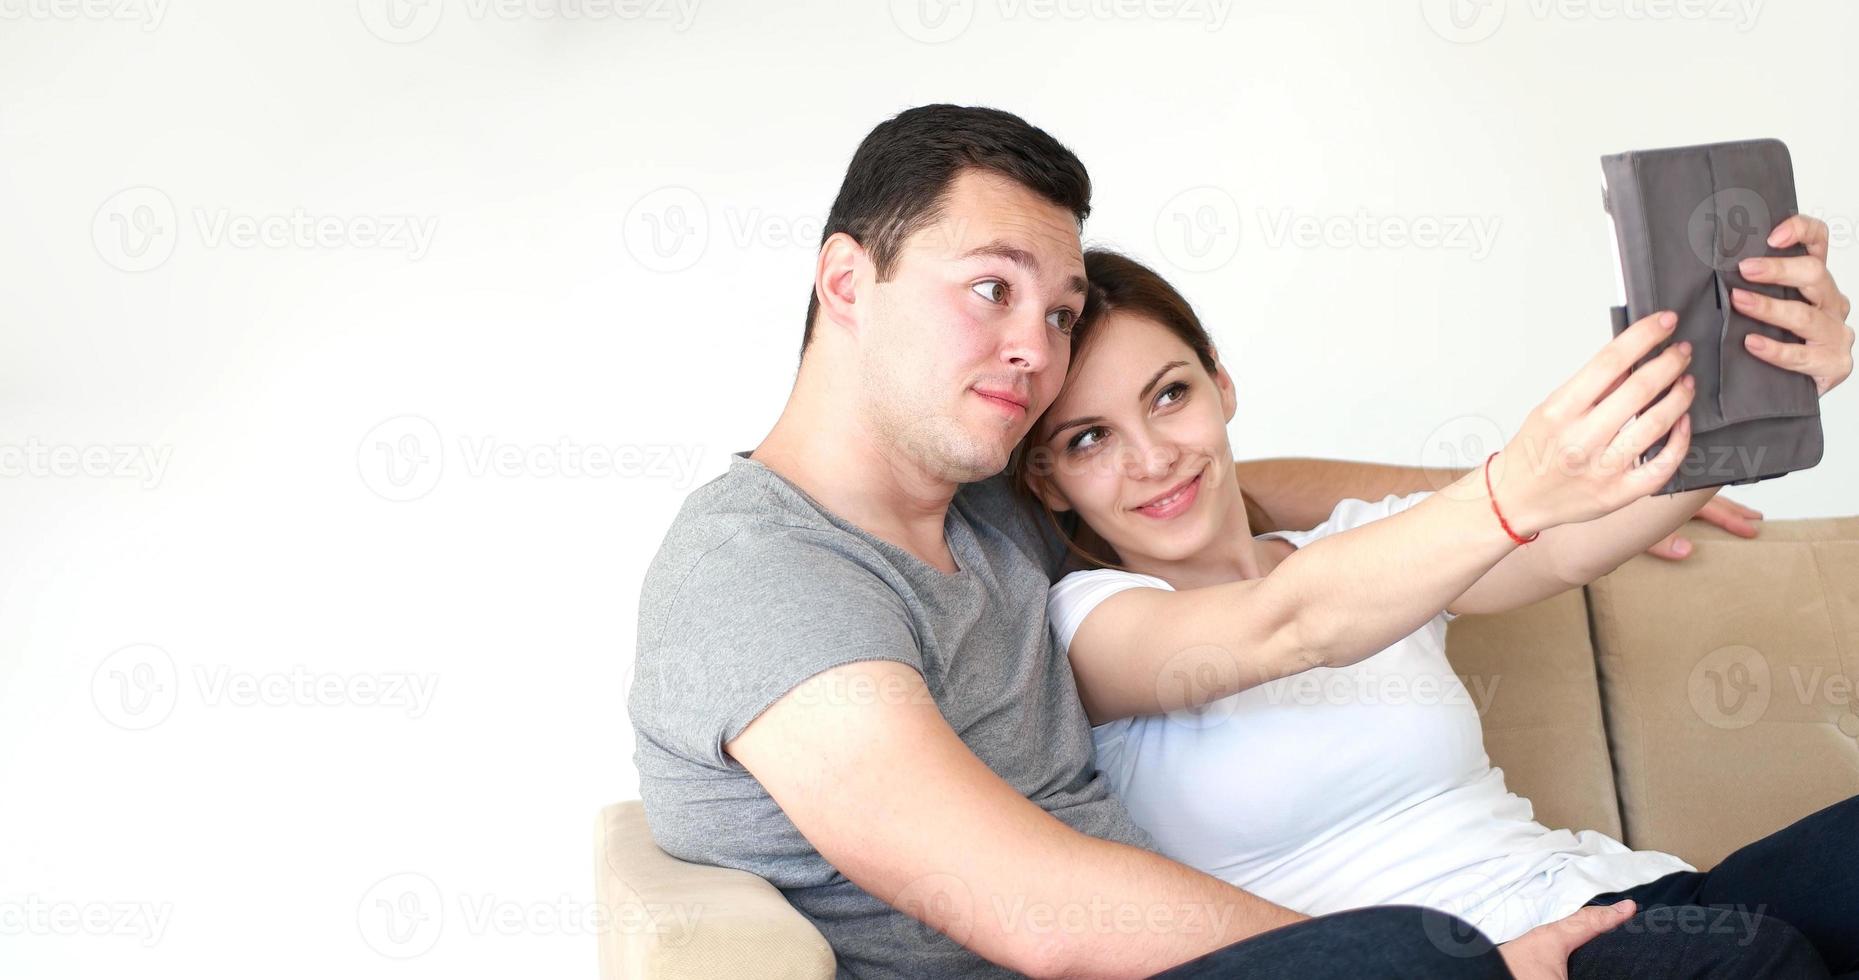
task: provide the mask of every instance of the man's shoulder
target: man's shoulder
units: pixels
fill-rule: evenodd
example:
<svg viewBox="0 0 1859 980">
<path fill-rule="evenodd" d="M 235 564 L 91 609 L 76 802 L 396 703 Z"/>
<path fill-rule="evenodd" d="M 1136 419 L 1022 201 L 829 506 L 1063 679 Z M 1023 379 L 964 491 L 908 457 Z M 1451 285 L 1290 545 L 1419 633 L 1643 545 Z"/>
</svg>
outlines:
<svg viewBox="0 0 1859 980">
<path fill-rule="evenodd" d="M 877 554 L 856 535 L 835 524 L 807 500 L 764 469 L 738 462 L 728 471 L 689 493 L 668 529 L 646 573 L 644 601 L 674 599 L 687 578 L 701 569 L 707 576 L 816 576 L 840 565 L 850 568 L 868 567 Z"/>
<path fill-rule="evenodd" d="M 1066 553 L 1065 534 L 1058 525 L 1060 521 L 1015 488 L 1011 478 L 1004 473 L 964 485 L 957 491 L 954 507 L 982 529 L 994 532 L 1012 543 L 1037 565 L 1049 580 L 1058 572 Z"/>
</svg>

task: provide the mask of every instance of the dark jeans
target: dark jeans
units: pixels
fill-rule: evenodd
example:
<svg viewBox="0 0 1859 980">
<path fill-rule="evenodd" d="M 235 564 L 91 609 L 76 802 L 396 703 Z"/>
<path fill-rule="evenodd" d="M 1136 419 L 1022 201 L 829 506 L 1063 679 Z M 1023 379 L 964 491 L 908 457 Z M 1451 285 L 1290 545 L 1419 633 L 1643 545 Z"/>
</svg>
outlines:
<svg viewBox="0 0 1859 980">
<path fill-rule="evenodd" d="M 1412 978 L 1423 980 L 1477 980 L 1512 977 L 1493 946 L 1483 936 L 1458 919 L 1441 912 L 1409 906 L 1385 906 L 1340 912 L 1296 923 L 1233 944 L 1158 974 L 1153 980 L 1213 980 L 1217 978 L 1289 978 L 1293 980 Z"/>
<path fill-rule="evenodd" d="M 1708 872 L 1678 872 L 1633 888 L 1597 896 L 1589 904 L 1607 904 L 1630 897 L 1642 911 L 1624 925 L 1577 950 L 1570 960 L 1571 980 L 1604 980 L 1651 975 L 1664 947 L 1684 939 L 1694 950 L 1767 947 L 1775 968 L 1800 971 L 1775 975 L 1859 977 L 1859 797 L 1850 797 L 1734 852 Z M 1805 963 L 1803 953 L 1812 954 L 1817 963 Z"/>
<path fill-rule="evenodd" d="M 1608 904 L 1631 897 L 1640 910 L 1624 924 L 1576 949 L 1569 959 L 1569 980 L 1719 980 L 1822 978 L 1859 979 L 1859 796 L 1825 809 L 1729 855 L 1709 872 L 1679 872 L 1624 891 L 1597 896 L 1588 904 Z M 1286 977 L 1295 980 L 1325 980 L 1329 978 L 1506 977 L 1510 975 L 1488 940 L 1462 920 L 1439 912 L 1406 906 L 1385 906 L 1326 915 L 1241 941 L 1159 974 L 1154 980 L 1209 980 L 1233 977 Z"/>
</svg>

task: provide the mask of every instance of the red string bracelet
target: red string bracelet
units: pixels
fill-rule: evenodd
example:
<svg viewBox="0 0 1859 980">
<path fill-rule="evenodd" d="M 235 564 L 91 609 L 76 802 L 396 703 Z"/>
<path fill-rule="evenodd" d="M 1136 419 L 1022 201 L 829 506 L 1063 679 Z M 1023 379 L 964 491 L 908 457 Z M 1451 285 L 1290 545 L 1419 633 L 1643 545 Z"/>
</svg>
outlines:
<svg viewBox="0 0 1859 980">
<path fill-rule="evenodd" d="M 1504 531 L 1519 545 L 1526 545 L 1540 537 L 1540 531 L 1534 533 L 1527 538 L 1517 535 L 1505 519 L 1499 509 L 1492 489 L 1489 468 L 1491 460 L 1497 456 L 1499 452 L 1493 452 L 1486 460 L 1484 466 L 1484 474 L 1488 497 L 1491 503 L 1492 509 Z"/>
</svg>

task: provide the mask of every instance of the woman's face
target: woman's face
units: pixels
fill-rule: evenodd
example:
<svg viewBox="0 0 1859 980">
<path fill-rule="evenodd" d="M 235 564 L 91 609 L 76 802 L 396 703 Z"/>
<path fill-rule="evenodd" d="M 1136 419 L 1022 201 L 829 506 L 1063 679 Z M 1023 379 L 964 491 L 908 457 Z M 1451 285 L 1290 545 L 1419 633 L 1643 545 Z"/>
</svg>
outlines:
<svg viewBox="0 0 1859 980">
<path fill-rule="evenodd" d="M 1093 328 L 1093 337 L 1072 364 L 1057 399 L 1035 429 L 1029 484 L 1053 510 L 1073 510 L 1127 562 L 1142 557 L 1160 561 L 1178 561 L 1195 556 L 1224 534 L 1244 534 L 1232 521 L 1245 522 L 1225 426 L 1236 409 L 1232 384 L 1223 367 L 1210 376 L 1193 350 L 1165 327 L 1144 316 L 1115 310 Z"/>
</svg>

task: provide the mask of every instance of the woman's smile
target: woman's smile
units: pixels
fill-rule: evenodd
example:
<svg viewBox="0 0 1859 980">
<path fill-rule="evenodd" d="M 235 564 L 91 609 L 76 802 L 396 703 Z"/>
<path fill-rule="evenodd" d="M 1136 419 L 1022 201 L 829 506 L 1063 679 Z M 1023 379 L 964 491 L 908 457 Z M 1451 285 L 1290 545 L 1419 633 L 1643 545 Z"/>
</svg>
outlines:
<svg viewBox="0 0 1859 980">
<path fill-rule="evenodd" d="M 1205 466 L 1195 476 L 1145 503 L 1132 508 L 1136 513 L 1157 520 L 1169 520 L 1181 515 L 1191 508 L 1197 499 Z"/>
</svg>

